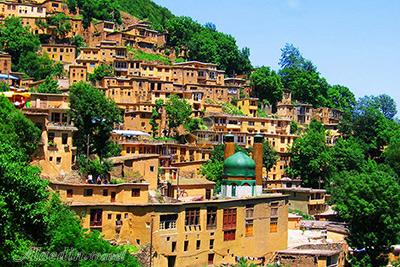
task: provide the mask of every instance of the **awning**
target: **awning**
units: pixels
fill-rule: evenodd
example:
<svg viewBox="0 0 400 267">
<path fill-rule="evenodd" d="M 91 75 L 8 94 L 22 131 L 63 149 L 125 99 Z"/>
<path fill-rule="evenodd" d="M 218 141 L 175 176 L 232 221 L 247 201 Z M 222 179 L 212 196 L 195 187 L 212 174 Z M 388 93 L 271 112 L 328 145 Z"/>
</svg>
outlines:
<svg viewBox="0 0 400 267">
<path fill-rule="evenodd" d="M 6 79 L 19 80 L 19 78 L 11 75 L 4 74 L 0 74 L 0 79 Z"/>
<path fill-rule="evenodd" d="M 149 134 L 141 131 L 133 130 L 113 130 L 113 133 L 120 135 L 127 136 L 150 136 Z"/>
</svg>

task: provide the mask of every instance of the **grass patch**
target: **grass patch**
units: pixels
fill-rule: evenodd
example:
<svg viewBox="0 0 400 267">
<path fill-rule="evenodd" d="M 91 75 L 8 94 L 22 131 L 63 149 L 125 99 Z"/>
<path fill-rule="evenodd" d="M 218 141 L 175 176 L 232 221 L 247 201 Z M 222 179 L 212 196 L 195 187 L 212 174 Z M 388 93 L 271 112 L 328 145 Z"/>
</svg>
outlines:
<svg viewBox="0 0 400 267">
<path fill-rule="evenodd" d="M 131 47 L 127 47 L 127 50 L 132 54 L 134 59 L 137 60 L 141 60 L 147 62 L 158 62 L 166 65 L 170 65 L 172 64 L 169 58 L 168 57 L 157 54 L 155 54 L 147 53 L 141 50 L 135 49 Z"/>
</svg>

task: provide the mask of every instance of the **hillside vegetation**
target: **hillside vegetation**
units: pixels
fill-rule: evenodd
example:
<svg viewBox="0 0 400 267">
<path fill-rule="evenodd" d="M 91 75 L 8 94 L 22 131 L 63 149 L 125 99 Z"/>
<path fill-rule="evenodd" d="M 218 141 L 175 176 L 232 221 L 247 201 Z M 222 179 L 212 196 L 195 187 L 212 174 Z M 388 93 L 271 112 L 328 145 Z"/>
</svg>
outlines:
<svg viewBox="0 0 400 267">
<path fill-rule="evenodd" d="M 181 17 L 175 16 L 167 9 L 156 4 L 150 0 L 117 0 L 120 10 L 128 13 L 140 19 L 147 19 L 152 25 L 152 27 L 162 32 L 168 33 L 167 38 L 167 45 L 178 53 L 183 50 L 187 60 L 192 60 L 216 63 L 219 69 L 225 70 L 228 76 L 239 74 L 249 73 L 252 69 L 251 63 L 249 57 L 251 51 L 247 48 L 240 49 L 237 45 L 234 37 L 228 34 L 218 31 L 215 25 L 211 23 L 201 24 L 189 17 Z"/>
<path fill-rule="evenodd" d="M 165 24 L 167 20 L 173 18 L 174 16 L 167 8 L 159 6 L 150 0 L 117 0 L 116 3 L 120 5 L 121 10 L 126 12 L 135 17 L 141 19 L 147 19 L 152 24 L 155 29 L 159 30 L 163 30 Z"/>
</svg>

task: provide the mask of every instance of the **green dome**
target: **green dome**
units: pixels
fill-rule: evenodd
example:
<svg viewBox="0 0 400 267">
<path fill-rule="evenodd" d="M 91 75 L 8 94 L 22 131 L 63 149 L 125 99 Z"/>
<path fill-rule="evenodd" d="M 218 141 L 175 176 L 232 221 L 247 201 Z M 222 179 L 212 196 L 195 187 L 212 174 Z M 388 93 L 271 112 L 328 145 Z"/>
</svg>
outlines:
<svg viewBox="0 0 400 267">
<path fill-rule="evenodd" d="M 226 177 L 255 177 L 255 163 L 253 159 L 252 159 L 244 153 L 242 152 L 238 152 L 227 158 L 224 162 L 224 168 L 223 175 Z"/>
</svg>

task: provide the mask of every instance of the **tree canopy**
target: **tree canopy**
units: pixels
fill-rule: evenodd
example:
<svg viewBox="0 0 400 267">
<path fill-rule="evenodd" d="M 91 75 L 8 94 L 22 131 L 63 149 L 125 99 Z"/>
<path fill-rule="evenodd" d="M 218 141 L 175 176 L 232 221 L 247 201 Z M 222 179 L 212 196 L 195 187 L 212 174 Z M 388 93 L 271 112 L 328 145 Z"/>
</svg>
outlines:
<svg viewBox="0 0 400 267">
<path fill-rule="evenodd" d="M 354 261 L 358 261 L 362 260 L 362 266 L 385 266 L 387 261 L 385 257 L 389 251 L 391 245 L 400 243 L 400 186 L 397 180 L 387 172 L 380 170 L 375 163 L 369 163 L 367 167 L 362 172 L 350 171 L 339 172 L 333 179 L 335 182 L 331 191 L 335 208 L 338 212 L 341 219 L 348 223 L 349 230 L 350 234 L 347 239 L 349 246 L 355 249 L 361 250 L 365 249 L 366 259 L 362 253 L 356 255 Z"/>
<path fill-rule="evenodd" d="M 32 91 L 40 93 L 47 93 L 60 94 L 62 93 L 59 87 L 57 80 L 56 80 L 50 76 L 47 76 L 43 83 L 42 83 L 37 87 L 32 90 Z"/>
<path fill-rule="evenodd" d="M 97 81 L 101 81 L 104 77 L 111 76 L 113 75 L 114 71 L 113 67 L 109 65 L 105 64 L 100 64 L 99 66 L 94 69 L 93 73 L 90 73 L 88 79 L 93 83 L 95 83 Z"/>
<path fill-rule="evenodd" d="M 281 50 L 282 53 L 279 64 L 281 68 L 279 71 L 284 88 L 289 89 L 292 94 L 292 99 L 305 103 L 311 104 L 315 107 L 319 107 L 323 106 L 340 109 L 344 111 L 351 110 L 356 102 L 353 94 L 346 86 L 336 85 L 331 86 L 321 74 L 317 71 L 317 67 L 309 60 L 304 58 L 299 49 L 292 44 L 286 44 Z"/>
<path fill-rule="evenodd" d="M 5 266 L 13 265 L 17 260 L 21 260 L 23 265 L 38 265 L 38 262 L 29 262 L 33 259 L 25 258 L 26 253 L 30 253 L 37 249 L 41 249 L 36 253 L 45 252 L 62 252 L 66 249 L 73 249 L 87 255 L 95 253 L 122 253 L 121 262 L 115 263 L 124 266 L 139 266 L 137 260 L 128 254 L 121 247 L 114 247 L 106 241 L 102 240 L 98 232 L 88 232 L 81 227 L 80 221 L 76 214 L 63 204 L 57 195 L 47 190 L 48 182 L 39 176 L 40 170 L 36 167 L 31 166 L 28 161 L 36 149 L 39 143 L 41 131 L 4 97 L 0 97 L 0 226 L 0 261 L 0 265 Z M 66 263 L 60 260 L 50 260 L 45 264 L 58 266 L 65 265 L 78 265 L 95 266 L 109 264 L 100 260 L 85 261 L 78 258 L 75 262 Z"/>
<path fill-rule="evenodd" d="M 83 17 L 83 27 L 88 28 L 93 19 L 102 20 L 106 20 L 115 22 L 121 25 L 122 21 L 120 11 L 120 7 L 117 1 L 101 0 L 94 0 L 90 1 L 80 0 L 68 0 L 67 2 L 69 10 L 74 14 L 78 8 L 80 13 Z"/>
<path fill-rule="evenodd" d="M 104 95 L 103 93 L 87 83 L 83 82 L 79 82 L 72 85 L 70 89 L 70 109 L 71 117 L 75 125 L 79 130 L 75 132 L 74 139 L 78 149 L 78 153 L 85 154 L 89 151 L 89 154 L 95 153 L 101 157 L 103 157 L 107 152 L 107 144 L 111 135 L 112 130 L 115 123 L 120 123 L 122 119 L 120 111 L 115 103 Z"/>
<path fill-rule="evenodd" d="M 177 128 L 182 125 L 185 125 L 189 120 L 192 113 L 192 108 L 190 104 L 185 100 L 184 99 L 180 99 L 176 94 L 170 96 L 166 102 L 165 107 L 166 112 L 168 117 L 168 128 L 171 130 L 169 131 L 173 130 L 177 131 Z"/>
<path fill-rule="evenodd" d="M 288 175 L 295 178 L 297 177 L 301 178 L 304 186 L 316 188 L 322 188 L 328 173 L 329 174 L 331 157 L 329 153 L 328 148 L 326 145 L 326 136 L 324 127 L 317 121 L 313 120 L 310 124 L 305 133 L 305 134 L 295 140 L 290 150 L 291 159 L 290 164 L 286 171 Z"/>
<path fill-rule="evenodd" d="M 0 50 L 4 51 L 10 54 L 12 58 L 12 70 L 23 72 L 36 80 L 44 79 L 48 76 L 59 76 L 63 73 L 62 63 L 51 60 L 47 55 L 39 55 L 36 53 L 39 48 L 40 42 L 38 37 L 30 32 L 28 26 L 23 26 L 20 18 L 12 16 L 5 18 L 3 23 L 0 26 Z"/>
<path fill-rule="evenodd" d="M 283 95 L 283 87 L 280 76 L 276 74 L 276 72 L 268 67 L 263 66 L 263 67 L 258 68 L 253 71 L 250 76 L 250 83 L 252 87 L 252 92 L 253 96 L 258 98 L 261 100 L 267 100 L 270 104 L 275 106 L 277 102 L 281 100 Z"/>
<path fill-rule="evenodd" d="M 188 51 L 186 57 L 190 60 L 194 60 L 206 62 L 212 62 L 217 64 L 219 68 L 225 70 L 228 75 L 248 73 L 252 68 L 249 58 L 250 53 L 248 48 L 239 49 L 234 38 L 231 36 L 218 31 L 214 28 L 207 27 L 202 25 L 188 17 L 173 17 L 166 22 L 165 29 L 168 33 L 167 40 L 167 45 L 179 48 L 184 48 Z"/>
</svg>

